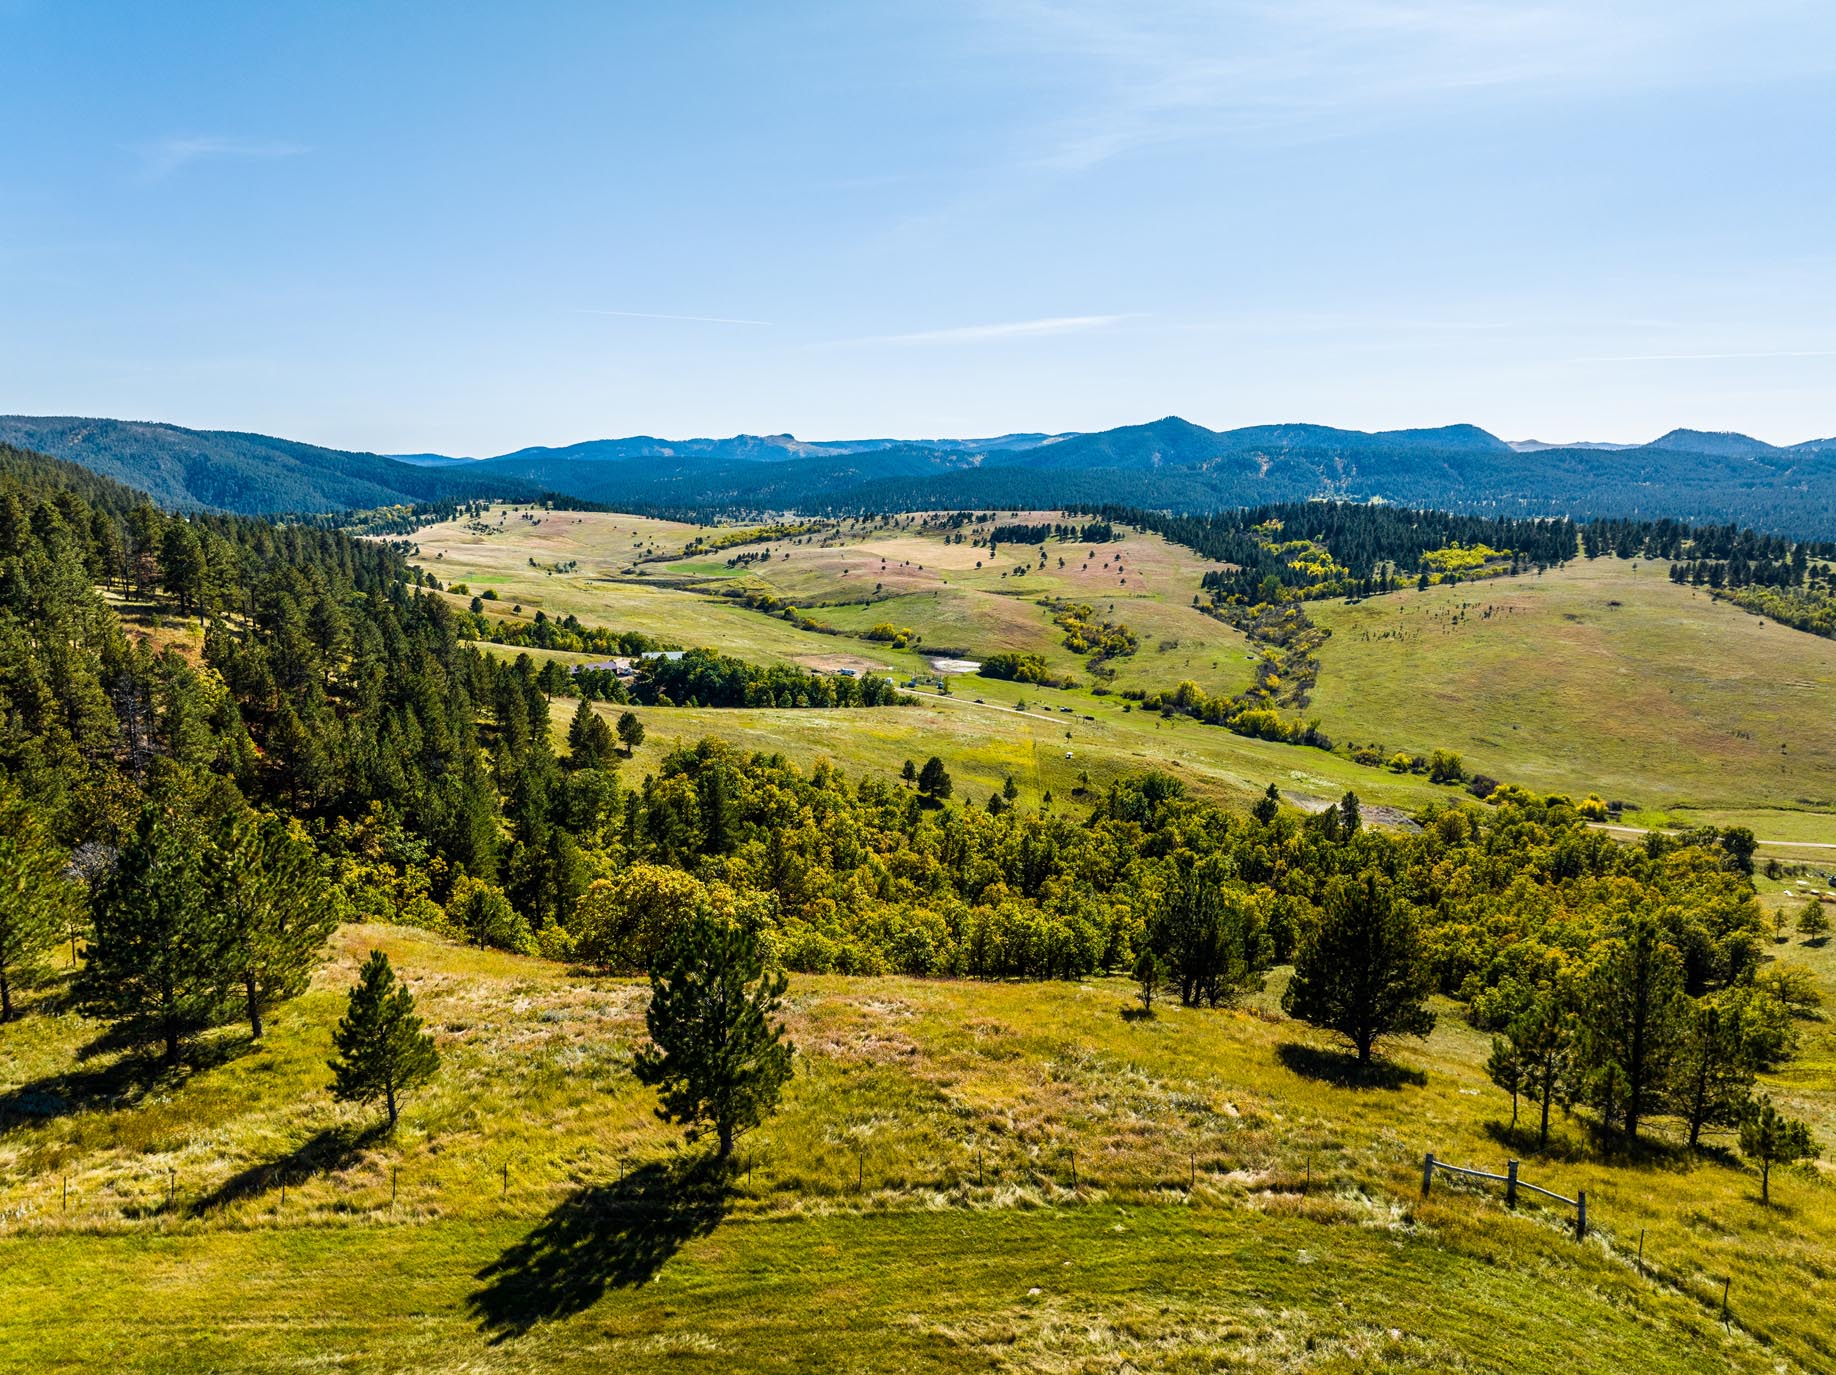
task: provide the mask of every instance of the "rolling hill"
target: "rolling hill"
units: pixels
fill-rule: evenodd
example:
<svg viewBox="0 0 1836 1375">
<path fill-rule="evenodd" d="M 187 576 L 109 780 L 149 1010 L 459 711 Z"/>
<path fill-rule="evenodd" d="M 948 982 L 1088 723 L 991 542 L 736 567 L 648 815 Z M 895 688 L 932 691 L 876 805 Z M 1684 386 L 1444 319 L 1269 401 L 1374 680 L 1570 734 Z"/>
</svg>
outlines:
<svg viewBox="0 0 1836 1375">
<path fill-rule="evenodd" d="M 1321 497 L 1490 513 L 1684 519 L 1693 523 L 1736 523 L 1797 538 L 1828 539 L 1836 529 L 1836 439 L 1779 447 L 1743 435 L 1676 429 L 1643 446 L 1510 444 L 1471 424 L 1370 433 L 1309 424 L 1263 425 L 1218 432 L 1176 417 L 1086 434 L 1019 433 L 984 439 L 802 441 L 785 434 L 678 440 L 641 436 L 523 449 L 480 460 L 348 452 L 257 435 L 112 420 L 3 417 L 0 441 L 52 454 L 146 489 L 169 506 L 261 512 L 351 509 L 403 502 L 491 497 L 526 499 L 544 491 L 614 506 L 836 510 L 1055 506 L 1111 501 L 1121 489 L 1137 504 L 1177 510 L 1203 510 Z"/>
</svg>

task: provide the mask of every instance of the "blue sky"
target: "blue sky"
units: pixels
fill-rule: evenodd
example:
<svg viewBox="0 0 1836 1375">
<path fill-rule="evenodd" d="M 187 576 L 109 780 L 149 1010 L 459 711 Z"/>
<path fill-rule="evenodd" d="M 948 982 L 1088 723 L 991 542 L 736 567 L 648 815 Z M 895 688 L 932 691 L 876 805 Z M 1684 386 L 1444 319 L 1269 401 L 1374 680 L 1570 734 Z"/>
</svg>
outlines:
<svg viewBox="0 0 1836 1375">
<path fill-rule="evenodd" d="M 1512 438 L 1640 440 L 1675 425 L 1742 429 L 1778 442 L 1836 434 L 1835 5 L 1778 0 L 1497 3 L 1475 0 L 1224 0 L 1217 3 L 447 4 L 77 4 L 0 0 L 0 313 L 0 412 L 107 415 L 256 430 L 360 449 L 479 453 L 614 434 L 962 435 L 1107 427 L 1176 413 L 1213 427 L 1303 419 L 1367 428 L 1472 421 Z"/>
</svg>

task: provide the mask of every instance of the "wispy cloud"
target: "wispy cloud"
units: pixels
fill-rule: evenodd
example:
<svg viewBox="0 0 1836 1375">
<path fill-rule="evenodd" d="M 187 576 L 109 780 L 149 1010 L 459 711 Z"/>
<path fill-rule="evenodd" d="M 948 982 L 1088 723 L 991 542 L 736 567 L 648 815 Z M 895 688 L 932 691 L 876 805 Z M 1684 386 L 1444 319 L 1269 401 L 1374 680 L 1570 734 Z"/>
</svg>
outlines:
<svg viewBox="0 0 1836 1375">
<path fill-rule="evenodd" d="M 1066 0 L 989 1 L 985 28 L 995 47 L 1046 62 L 1057 75 L 1056 114 L 1029 129 L 1024 159 L 1052 170 L 1079 171 L 1138 148 L 1193 139 L 1286 142 L 1338 135 L 1408 111 L 1500 93 L 1533 95 L 1628 90 L 1706 79 L 1724 81 L 1832 68 L 1836 58 L 1817 37 L 1836 36 L 1836 26 L 1808 0 L 1756 0 L 1738 11 L 1715 0 L 1636 0 L 1608 6 L 1591 0 Z"/>
<path fill-rule="evenodd" d="M 1753 351 L 1645 354 L 1585 357 L 1574 360 L 1583 363 L 1633 363 L 1656 362 L 1788 359 L 1807 359 L 1836 357 L 1836 350 L 1767 350 Z"/>
<path fill-rule="evenodd" d="M 1132 317 L 1127 314 L 1104 314 L 1039 318 L 1031 320 L 970 325 L 913 332 L 873 336 L 839 341 L 845 344 L 903 344 L 914 345 L 967 343 L 1002 339 L 1057 335 L 1102 329 Z"/>
<path fill-rule="evenodd" d="M 770 327 L 772 322 L 746 318 L 720 317 L 583 308 L 576 308 L 573 313 L 607 317 L 709 324 Z"/>
<path fill-rule="evenodd" d="M 215 136 L 199 137 L 169 137 L 139 146 L 137 150 L 141 159 L 140 178 L 144 181 L 159 181 L 193 164 L 206 161 L 253 160 L 258 161 L 282 159 L 300 156 L 310 151 L 306 145 L 288 142 L 249 140 Z"/>
</svg>

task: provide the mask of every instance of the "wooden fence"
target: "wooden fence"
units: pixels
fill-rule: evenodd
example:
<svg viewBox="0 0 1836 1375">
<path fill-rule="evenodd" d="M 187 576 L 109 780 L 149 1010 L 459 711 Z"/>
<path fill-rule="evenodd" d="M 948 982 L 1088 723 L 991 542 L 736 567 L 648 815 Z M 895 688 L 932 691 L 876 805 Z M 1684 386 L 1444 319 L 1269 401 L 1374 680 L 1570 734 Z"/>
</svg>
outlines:
<svg viewBox="0 0 1836 1375">
<path fill-rule="evenodd" d="M 1519 1161 L 1512 1159 L 1507 1162 L 1507 1173 L 1500 1174 L 1454 1165 L 1437 1159 L 1431 1152 L 1424 1155 L 1422 1197 L 1428 1196 L 1435 1171 L 1469 1178 L 1504 1183 L 1506 1190 L 1506 1207 L 1516 1207 L 1519 1190 L 1526 1190 L 1576 1210 L 1575 1235 L 1578 1240 L 1585 1237 L 1587 1229 L 1586 1190 L 1578 1190 L 1575 1198 L 1570 1198 L 1519 1179 Z"/>
</svg>

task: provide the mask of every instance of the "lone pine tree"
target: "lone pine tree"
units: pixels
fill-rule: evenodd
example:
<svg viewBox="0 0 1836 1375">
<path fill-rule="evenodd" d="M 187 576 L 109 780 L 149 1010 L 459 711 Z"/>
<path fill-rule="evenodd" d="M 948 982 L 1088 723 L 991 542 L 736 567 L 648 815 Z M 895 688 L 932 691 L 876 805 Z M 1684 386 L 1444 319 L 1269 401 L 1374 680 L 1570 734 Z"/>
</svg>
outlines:
<svg viewBox="0 0 1836 1375">
<path fill-rule="evenodd" d="M 1774 1164 L 1785 1164 L 1817 1154 L 1817 1146 L 1806 1123 L 1778 1114 L 1769 1096 L 1762 1096 L 1752 1107 L 1740 1129 L 1740 1148 L 1761 1167 L 1762 1204 L 1769 1204 L 1769 1173 Z"/>
<path fill-rule="evenodd" d="M 1433 989 L 1432 966 L 1424 955 L 1414 912 L 1395 897 L 1388 882 L 1369 872 L 1359 879 L 1336 878 L 1328 887 L 1320 919 L 1304 933 L 1296 955 L 1294 973 L 1282 997 L 1283 1008 L 1288 1014 L 1339 1034 L 1352 1044 L 1361 1065 L 1368 1065 L 1374 1044 L 1382 1037 L 1398 1034 L 1426 1037 L 1436 1021 L 1424 1002 Z"/>
<path fill-rule="evenodd" d="M 652 1045 L 639 1052 L 634 1068 L 640 1082 L 659 1089 L 658 1117 L 685 1125 L 690 1141 L 711 1130 L 716 1139 L 718 1159 L 728 1159 L 736 1136 L 759 1124 L 772 1110 L 792 1070 L 793 1047 L 785 1038 L 783 1025 L 773 1019 L 788 984 L 782 971 L 768 968 L 758 932 L 702 909 L 675 929 L 651 971 L 652 996 L 646 1019 Z"/>
<path fill-rule="evenodd" d="M 438 1070 L 439 1058 L 432 1035 L 423 1031 L 410 990 L 398 981 L 384 952 L 374 949 L 360 971 L 359 980 L 351 991 L 347 1012 L 333 1032 L 337 1057 L 329 1062 L 334 1074 L 333 1095 L 341 1101 L 369 1102 L 384 1099 L 391 1129 L 398 1122 L 400 1093 L 430 1079 Z"/>
</svg>

